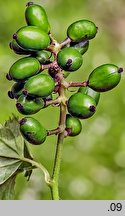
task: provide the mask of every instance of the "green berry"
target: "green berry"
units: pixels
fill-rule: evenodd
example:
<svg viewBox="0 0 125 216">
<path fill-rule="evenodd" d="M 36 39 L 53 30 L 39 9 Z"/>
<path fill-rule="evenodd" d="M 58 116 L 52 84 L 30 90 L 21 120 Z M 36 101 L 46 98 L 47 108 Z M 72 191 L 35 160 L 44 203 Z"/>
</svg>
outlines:
<svg viewBox="0 0 125 216">
<path fill-rule="evenodd" d="M 69 136 L 75 136 L 79 135 L 82 129 L 82 125 L 79 119 L 74 117 L 69 114 L 67 114 L 66 117 L 66 129 L 68 133 Z"/>
<path fill-rule="evenodd" d="M 39 50 L 36 54 L 36 57 L 41 64 L 45 64 L 49 61 L 50 57 L 50 52 L 49 52 L 42 50 L 40 52 Z"/>
<path fill-rule="evenodd" d="M 89 40 L 95 37 L 95 36 L 97 32 L 97 28 L 94 23 L 88 20 L 80 20 L 78 21 L 77 21 L 73 23 L 68 27 L 67 31 L 67 35 L 72 41 L 77 42 L 81 41 L 85 39 Z"/>
<path fill-rule="evenodd" d="M 20 113 L 25 115 L 29 115 L 34 114 L 41 110 L 44 106 L 44 100 L 41 98 L 33 98 L 27 97 L 23 95 L 21 95 L 18 99 L 16 105 L 17 108 Z"/>
<path fill-rule="evenodd" d="M 80 87 L 78 91 L 78 92 L 82 92 L 80 93 L 88 95 L 90 96 L 95 100 L 96 104 L 97 105 L 99 101 L 100 97 L 100 93 L 95 91 L 87 86 L 88 87 Z"/>
<path fill-rule="evenodd" d="M 26 117 L 20 120 L 20 130 L 23 136 L 26 140 L 32 144 L 38 145 L 43 143 L 46 139 L 47 135 L 47 132 L 45 128 L 35 119 L 31 117 Z"/>
<path fill-rule="evenodd" d="M 70 72 L 66 71 L 63 71 L 63 77 L 66 78 L 70 75 Z"/>
<path fill-rule="evenodd" d="M 117 86 L 120 81 L 121 77 L 121 73 L 123 70 L 123 69 L 116 66 L 117 65 L 109 64 L 106 64 L 102 65 L 93 70 L 91 74 L 89 75 L 88 82 L 88 86 L 96 91 L 100 92 L 104 92 L 112 89 Z"/>
<path fill-rule="evenodd" d="M 11 67 L 9 71 L 9 75 L 11 76 L 13 80 L 17 81 L 24 80 L 36 74 L 40 71 L 40 68 L 41 66 L 39 62 L 36 58 L 30 57 L 24 57 L 24 58 L 17 60 Z"/>
<path fill-rule="evenodd" d="M 17 44 L 16 40 L 12 40 L 10 43 L 10 47 L 16 54 L 23 55 L 27 55 L 31 54 L 31 52 L 24 49 Z"/>
<path fill-rule="evenodd" d="M 57 61 L 59 65 L 63 70 L 70 71 L 74 71 L 78 70 L 81 66 L 83 62 L 82 56 L 79 52 L 79 51 L 74 48 L 70 47 L 65 47 L 67 48 L 64 48 L 59 52 L 57 57 Z"/>
<path fill-rule="evenodd" d="M 17 33 L 13 35 L 14 39 L 16 39 L 17 43 L 24 49 L 32 51 L 36 51 L 47 48 L 48 47 L 50 43 L 50 39 L 48 34 L 38 27 L 36 26 L 27 26 L 23 27 L 17 31 Z"/>
<path fill-rule="evenodd" d="M 89 46 L 89 41 L 80 41 L 82 42 L 74 43 L 76 42 L 72 42 L 71 41 L 70 46 L 78 50 L 81 54 L 82 55 L 88 50 Z"/>
<path fill-rule="evenodd" d="M 43 7 L 39 5 L 35 4 L 31 4 L 33 5 L 28 5 L 27 10 L 26 8 L 25 15 L 26 21 L 29 26 L 37 26 L 39 27 L 44 31 L 48 33 L 49 33 L 50 29 L 50 26 L 48 20 L 47 15 Z"/>
<path fill-rule="evenodd" d="M 49 96 L 45 97 L 43 97 L 43 99 L 45 102 L 48 101 L 53 100 L 53 95 L 51 93 Z"/>
<path fill-rule="evenodd" d="M 14 83 L 14 85 L 12 86 L 11 91 L 8 92 L 9 94 L 11 93 L 12 97 L 16 99 L 18 99 L 18 97 L 22 94 L 22 90 L 23 90 L 24 86 L 25 83 L 24 82 L 17 82 L 17 83 Z M 10 93 L 9 92 L 10 92 Z"/>
<path fill-rule="evenodd" d="M 74 94 L 69 98 L 68 103 L 68 112 L 73 116 L 81 119 L 85 119 L 90 117 L 95 113 L 96 109 L 96 103 L 94 99 L 88 95 L 83 94 L 79 92 Z"/>
<path fill-rule="evenodd" d="M 24 94 L 26 94 L 39 97 L 46 97 L 50 95 L 53 91 L 55 87 L 55 83 L 51 76 L 46 74 L 40 74 L 36 75 L 28 79 L 24 86 Z"/>
</svg>

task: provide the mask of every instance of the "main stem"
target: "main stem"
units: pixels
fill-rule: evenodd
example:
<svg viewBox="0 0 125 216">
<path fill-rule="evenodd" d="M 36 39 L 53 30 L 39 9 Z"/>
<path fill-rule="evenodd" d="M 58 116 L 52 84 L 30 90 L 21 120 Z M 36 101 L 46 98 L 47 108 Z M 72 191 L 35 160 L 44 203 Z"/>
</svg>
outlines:
<svg viewBox="0 0 125 216">
<path fill-rule="evenodd" d="M 63 84 L 63 82 L 64 78 L 62 77 L 60 81 L 61 81 L 61 83 L 59 91 L 59 96 L 61 97 L 60 110 L 59 129 L 60 127 L 61 129 L 61 131 L 58 136 L 56 148 L 56 152 L 55 156 L 53 172 L 52 177 L 51 192 L 53 201 L 54 200 L 58 200 L 60 199 L 59 194 L 59 178 L 60 168 L 62 156 L 62 152 L 64 136 L 65 128 L 66 112 L 66 99 L 67 101 L 65 94 L 65 88 Z"/>
</svg>

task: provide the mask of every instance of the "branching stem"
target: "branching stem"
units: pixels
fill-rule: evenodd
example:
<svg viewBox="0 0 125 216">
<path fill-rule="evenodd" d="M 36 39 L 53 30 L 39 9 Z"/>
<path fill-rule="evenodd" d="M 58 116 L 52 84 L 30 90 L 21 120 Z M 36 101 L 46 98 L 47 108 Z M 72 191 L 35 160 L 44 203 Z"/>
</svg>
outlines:
<svg viewBox="0 0 125 216">
<path fill-rule="evenodd" d="M 61 98 L 60 97 L 56 98 L 58 99 L 45 101 L 45 107 L 52 105 L 56 105 L 60 104 L 61 100 Z"/>
<path fill-rule="evenodd" d="M 57 127 L 59 128 L 52 129 L 54 130 L 48 130 L 48 134 L 46 135 L 50 136 L 52 135 L 56 135 L 60 133 L 61 133 L 61 128 Z"/>
</svg>

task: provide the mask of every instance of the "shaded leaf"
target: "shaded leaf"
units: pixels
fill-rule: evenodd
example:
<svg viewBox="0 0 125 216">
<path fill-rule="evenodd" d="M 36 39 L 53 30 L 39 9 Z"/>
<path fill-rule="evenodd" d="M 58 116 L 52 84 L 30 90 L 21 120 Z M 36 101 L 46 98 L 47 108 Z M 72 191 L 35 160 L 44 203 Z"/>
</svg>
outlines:
<svg viewBox="0 0 125 216">
<path fill-rule="evenodd" d="M 1 127 L 0 130 L 0 156 L 14 158 L 18 158 L 18 152 L 16 144 L 15 138 L 10 129 L 3 127 Z"/>
<path fill-rule="evenodd" d="M 9 128 L 9 131 L 10 129 L 15 138 L 16 146 L 18 154 L 23 156 L 24 142 L 24 140 L 22 136 L 21 135 L 19 127 L 18 119 L 17 117 L 13 115 L 13 118 L 11 118 L 5 123 L 5 127 L 8 128 Z"/>
<path fill-rule="evenodd" d="M 22 162 L 18 160 L 5 158 L 1 157 L 0 158 L 0 185 L 4 183 L 9 178 L 17 171 Z"/>
<path fill-rule="evenodd" d="M 27 162 L 22 161 L 24 157 L 27 158 L 32 159 L 32 157 L 26 144 L 20 132 L 18 120 L 14 115 L 13 117 L 2 126 L 1 124 L 0 127 L 0 199 L 13 199 L 12 197 L 14 185 L 16 175 L 20 172 L 23 171 L 25 172 L 25 176 L 29 179 L 33 168 L 31 164 Z M 12 186 L 12 190 L 10 186 L 10 184 Z"/>
<path fill-rule="evenodd" d="M 15 196 L 14 190 L 15 180 L 16 176 L 13 176 L 7 180 L 4 184 L 0 185 L 0 200 L 14 200 L 14 196 Z"/>
</svg>

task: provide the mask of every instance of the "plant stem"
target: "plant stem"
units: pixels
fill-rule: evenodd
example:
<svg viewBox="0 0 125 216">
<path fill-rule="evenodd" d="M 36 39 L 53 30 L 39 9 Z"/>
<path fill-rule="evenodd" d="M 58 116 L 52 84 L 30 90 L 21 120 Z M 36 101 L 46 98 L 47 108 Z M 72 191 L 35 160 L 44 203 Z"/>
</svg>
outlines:
<svg viewBox="0 0 125 216">
<path fill-rule="evenodd" d="M 64 78 L 62 77 L 60 81 L 61 81 L 61 83 L 59 91 L 59 95 L 62 99 L 60 105 L 60 113 L 59 126 L 57 127 L 61 128 L 61 131 L 58 136 L 56 148 L 56 152 L 55 156 L 53 172 L 52 177 L 51 191 L 52 195 L 52 199 L 55 200 L 59 200 L 59 190 L 58 186 L 59 178 L 60 168 L 62 156 L 62 152 L 63 142 L 65 134 L 65 128 L 66 112 L 67 108 L 66 103 L 67 99 L 65 95 L 65 88 L 63 84 L 63 82 Z"/>
<path fill-rule="evenodd" d="M 48 130 L 48 132 L 47 136 L 56 135 L 60 133 L 61 132 L 61 128 L 57 127 L 59 128 L 52 129 L 54 130 Z"/>
<path fill-rule="evenodd" d="M 71 40 L 70 38 L 66 38 L 63 42 L 60 43 L 60 46 L 61 48 L 69 44 L 70 44 Z"/>
<path fill-rule="evenodd" d="M 82 82 L 69 82 L 68 84 L 68 88 L 71 87 L 84 87 L 88 86 L 88 82 L 86 81 Z"/>
<path fill-rule="evenodd" d="M 58 97 L 57 99 L 53 100 L 45 101 L 45 107 L 52 105 L 56 105 L 60 104 L 60 98 Z"/>
<path fill-rule="evenodd" d="M 35 161 L 31 159 L 23 157 L 21 157 L 20 160 L 26 162 L 27 162 L 40 169 L 40 171 L 41 169 L 44 174 L 45 180 L 45 181 L 49 187 L 51 183 L 51 180 L 50 175 L 48 171 L 42 164 Z"/>
</svg>

